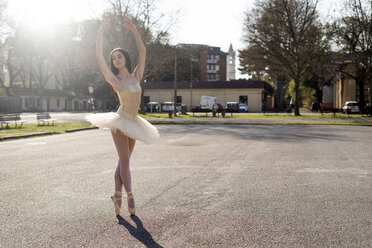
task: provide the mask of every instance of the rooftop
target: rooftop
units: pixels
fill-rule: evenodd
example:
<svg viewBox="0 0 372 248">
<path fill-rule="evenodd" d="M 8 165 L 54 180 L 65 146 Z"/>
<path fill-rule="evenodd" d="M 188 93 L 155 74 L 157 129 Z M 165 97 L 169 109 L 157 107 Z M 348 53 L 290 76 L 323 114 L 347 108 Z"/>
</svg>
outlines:
<svg viewBox="0 0 372 248">
<path fill-rule="evenodd" d="M 195 89 L 245 89 L 250 88 L 261 89 L 265 89 L 271 92 L 273 89 L 268 83 L 264 81 L 248 80 L 232 80 L 230 81 L 217 81 L 195 82 L 192 83 L 192 88 Z M 174 81 L 166 81 L 164 82 L 145 82 L 145 89 L 174 89 Z M 177 82 L 177 89 L 190 89 L 190 82 L 181 81 L 183 82 Z"/>
</svg>

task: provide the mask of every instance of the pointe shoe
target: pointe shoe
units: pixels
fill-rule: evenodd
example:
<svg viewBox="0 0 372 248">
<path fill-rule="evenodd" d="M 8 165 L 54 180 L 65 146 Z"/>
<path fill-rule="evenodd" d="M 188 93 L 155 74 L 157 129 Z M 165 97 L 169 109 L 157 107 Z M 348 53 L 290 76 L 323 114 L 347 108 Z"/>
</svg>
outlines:
<svg viewBox="0 0 372 248">
<path fill-rule="evenodd" d="M 133 196 L 132 192 L 127 192 L 128 209 L 128 211 L 130 214 L 131 215 L 135 215 L 136 209 L 136 207 L 130 208 L 129 205 L 129 201 L 130 199 L 134 199 Z"/>
<path fill-rule="evenodd" d="M 118 191 L 116 191 L 113 197 L 112 195 L 111 198 L 114 204 L 115 208 L 115 212 L 116 216 L 119 216 L 120 214 L 121 208 L 118 202 L 118 200 L 121 200 L 122 198 L 122 192 Z M 117 197 L 118 196 L 120 197 Z"/>
</svg>

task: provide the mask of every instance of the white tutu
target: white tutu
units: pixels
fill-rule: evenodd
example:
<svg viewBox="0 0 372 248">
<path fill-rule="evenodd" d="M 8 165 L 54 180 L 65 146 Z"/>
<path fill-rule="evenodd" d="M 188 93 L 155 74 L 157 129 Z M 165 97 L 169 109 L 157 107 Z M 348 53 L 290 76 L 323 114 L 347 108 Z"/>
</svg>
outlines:
<svg viewBox="0 0 372 248">
<path fill-rule="evenodd" d="M 142 141 L 149 144 L 154 142 L 159 138 L 159 134 L 157 128 L 144 119 L 137 115 L 134 117 L 124 111 L 118 111 L 117 113 L 111 112 L 107 113 L 91 114 L 85 117 L 89 122 L 101 129 L 110 129 L 115 132 L 118 130 L 127 136 L 133 139 Z"/>
</svg>

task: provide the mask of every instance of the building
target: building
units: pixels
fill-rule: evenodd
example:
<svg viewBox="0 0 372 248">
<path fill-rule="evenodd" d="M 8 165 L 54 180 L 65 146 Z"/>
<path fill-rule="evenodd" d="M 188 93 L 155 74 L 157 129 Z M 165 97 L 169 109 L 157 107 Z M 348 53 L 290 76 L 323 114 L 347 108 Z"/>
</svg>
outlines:
<svg viewBox="0 0 372 248">
<path fill-rule="evenodd" d="M 346 101 L 355 101 L 360 102 L 360 91 L 359 86 L 354 79 L 340 72 L 339 72 L 333 85 L 331 86 L 327 86 L 323 87 L 323 107 L 326 109 L 340 109 L 344 106 Z M 367 82 L 365 82 L 363 87 L 365 104 L 370 104 L 369 100 L 369 96 L 368 89 L 369 87 Z M 354 70 L 353 68 L 354 66 L 349 62 L 346 69 L 352 74 Z"/>
<path fill-rule="evenodd" d="M 204 82 L 209 81 L 226 81 L 227 77 L 226 74 L 227 70 L 226 63 L 226 57 L 228 54 L 220 50 L 220 47 L 215 47 L 206 45 L 196 44 L 179 44 L 178 46 L 182 48 L 187 49 L 192 51 L 195 57 L 194 59 L 198 60 L 200 67 L 200 71 L 199 80 Z"/>
<path fill-rule="evenodd" d="M 233 49 L 231 42 L 230 45 L 227 57 L 227 76 L 226 80 L 228 81 L 237 79 L 236 78 L 235 69 L 236 52 Z"/>
<path fill-rule="evenodd" d="M 12 111 L 13 108 L 3 109 L 2 112 L 38 112 L 69 111 L 86 111 L 90 110 L 89 99 L 80 96 L 76 96 L 72 93 L 67 92 L 63 90 L 53 89 L 41 89 L 29 88 L 13 87 L 9 89 L 12 96 L 12 101 L 16 101 L 18 106 L 19 106 L 18 111 Z"/>
<path fill-rule="evenodd" d="M 0 77 L 3 82 L 3 87 L 0 87 L 0 112 L 3 113 L 26 112 L 37 112 L 68 111 L 87 111 L 91 109 L 91 105 L 88 98 L 81 95 L 77 95 L 73 92 L 69 92 L 61 89 L 54 77 L 51 77 L 42 89 L 35 87 L 35 82 L 33 82 L 34 87 L 30 87 L 31 82 L 29 76 L 26 76 L 26 82 L 16 81 L 10 83 L 9 71 L 5 62 L 8 58 L 8 52 L 6 49 L 0 56 Z"/>
<path fill-rule="evenodd" d="M 177 103 L 181 103 L 186 104 L 189 110 L 200 103 L 201 96 L 215 96 L 218 102 L 225 106 L 227 102 L 233 102 L 246 103 L 248 104 L 249 112 L 261 112 L 265 108 L 272 108 L 274 103 L 274 97 L 272 97 L 274 90 L 269 84 L 263 81 L 245 80 L 237 80 L 233 81 L 216 81 L 194 82 L 192 84 L 189 82 L 177 82 Z M 145 87 L 144 96 L 145 104 L 149 102 L 160 102 L 173 101 L 174 97 L 174 82 L 146 82 Z"/>
</svg>

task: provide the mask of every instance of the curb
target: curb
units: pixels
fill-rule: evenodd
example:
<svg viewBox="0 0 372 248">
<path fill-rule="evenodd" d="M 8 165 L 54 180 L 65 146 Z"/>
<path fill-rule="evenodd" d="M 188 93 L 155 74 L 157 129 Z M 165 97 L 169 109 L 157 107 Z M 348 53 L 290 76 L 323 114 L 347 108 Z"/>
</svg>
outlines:
<svg viewBox="0 0 372 248">
<path fill-rule="evenodd" d="M 81 128 L 73 129 L 65 130 L 66 133 L 74 132 L 88 130 L 94 129 L 98 129 L 98 127 L 89 127 L 85 128 Z"/>
</svg>

